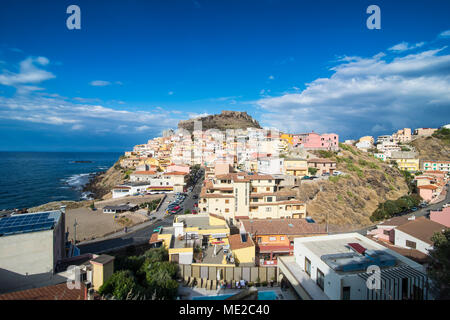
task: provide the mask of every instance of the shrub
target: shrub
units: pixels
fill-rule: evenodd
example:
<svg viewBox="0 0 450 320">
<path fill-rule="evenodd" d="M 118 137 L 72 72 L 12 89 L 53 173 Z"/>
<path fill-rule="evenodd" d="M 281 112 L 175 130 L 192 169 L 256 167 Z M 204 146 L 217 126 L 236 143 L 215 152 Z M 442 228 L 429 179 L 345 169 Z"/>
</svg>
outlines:
<svg viewBox="0 0 450 320">
<path fill-rule="evenodd" d="M 316 174 L 318 170 L 317 168 L 311 168 L 313 167 L 309 168 L 308 169 L 308 173 L 312 175 L 315 175 Z"/>
<path fill-rule="evenodd" d="M 126 299 L 128 294 L 132 291 L 138 291 L 138 289 L 132 272 L 128 270 L 122 270 L 114 273 L 99 289 L 99 293 L 102 295 L 106 295 L 111 294 L 117 299 L 122 300 Z"/>
<path fill-rule="evenodd" d="M 325 158 L 330 158 L 334 156 L 336 154 L 332 151 L 320 150 L 318 152 L 320 156 L 320 157 Z"/>
<path fill-rule="evenodd" d="M 269 284 L 268 283 L 267 281 L 264 281 L 260 284 L 263 284 L 261 285 L 265 287 Z"/>
</svg>

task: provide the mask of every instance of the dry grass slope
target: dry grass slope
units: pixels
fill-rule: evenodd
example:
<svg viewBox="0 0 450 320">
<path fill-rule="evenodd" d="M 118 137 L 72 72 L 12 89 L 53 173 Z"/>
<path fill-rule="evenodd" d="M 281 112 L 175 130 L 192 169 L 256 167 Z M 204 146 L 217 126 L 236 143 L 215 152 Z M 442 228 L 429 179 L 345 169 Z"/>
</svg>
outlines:
<svg viewBox="0 0 450 320">
<path fill-rule="evenodd" d="M 348 146 L 337 155 L 330 157 L 337 161 L 337 170 L 345 172 L 347 176 L 333 177 L 329 180 L 304 183 L 300 186 L 298 197 L 303 201 L 307 201 L 307 214 L 320 223 L 325 222 L 327 214 L 330 224 L 343 226 L 362 227 L 372 224 L 369 218 L 380 202 L 399 198 L 408 192 L 407 184 L 398 169 L 389 167 L 389 165 L 378 160 L 366 153 L 359 151 L 355 148 Z"/>
<path fill-rule="evenodd" d="M 422 160 L 450 160 L 450 144 L 449 144 L 442 140 L 434 137 L 423 137 L 415 140 L 411 142 L 411 145 L 414 146 L 419 153 L 419 158 Z"/>
</svg>

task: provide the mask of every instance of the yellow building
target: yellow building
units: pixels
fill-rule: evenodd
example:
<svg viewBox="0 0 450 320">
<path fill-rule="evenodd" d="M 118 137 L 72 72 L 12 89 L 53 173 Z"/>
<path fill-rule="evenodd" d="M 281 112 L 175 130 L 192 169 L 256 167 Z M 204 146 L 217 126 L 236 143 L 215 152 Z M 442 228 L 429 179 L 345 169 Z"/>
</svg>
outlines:
<svg viewBox="0 0 450 320">
<path fill-rule="evenodd" d="M 253 265 L 255 264 L 255 248 L 256 250 L 255 244 L 252 239 L 248 234 L 235 234 L 228 237 L 230 245 L 230 248 L 233 254 L 235 261 L 236 265 L 250 264 Z"/>
<path fill-rule="evenodd" d="M 299 158 L 285 158 L 284 161 L 284 174 L 289 175 L 298 176 L 302 177 L 308 175 L 308 167 L 307 160 Z"/>
<path fill-rule="evenodd" d="M 293 136 L 292 134 L 288 134 L 284 133 L 280 135 L 280 139 L 283 140 L 287 141 L 288 144 L 293 145 Z"/>
<path fill-rule="evenodd" d="M 91 260 L 90 261 L 93 269 L 92 272 L 92 281 L 93 289 L 96 291 L 111 277 L 114 272 L 114 258 L 115 257 L 103 254 Z"/>
<path fill-rule="evenodd" d="M 161 242 L 164 247 L 168 250 L 169 256 L 169 261 L 175 262 L 181 264 L 191 264 L 196 258 L 194 254 L 195 248 L 199 248 L 203 246 L 207 246 L 207 251 L 206 258 L 202 259 L 202 263 L 213 264 L 227 264 L 226 258 L 223 253 L 214 255 L 214 246 L 226 247 L 229 246 L 228 237 L 230 230 L 223 218 L 213 215 L 190 215 L 180 215 L 175 217 L 172 227 L 166 227 L 162 228 L 161 232 L 153 234 L 150 240 L 150 244 Z"/>
<path fill-rule="evenodd" d="M 419 171 L 420 164 L 420 160 L 416 158 L 391 158 L 391 160 L 396 162 L 398 166 L 399 169 L 411 172 Z"/>
</svg>

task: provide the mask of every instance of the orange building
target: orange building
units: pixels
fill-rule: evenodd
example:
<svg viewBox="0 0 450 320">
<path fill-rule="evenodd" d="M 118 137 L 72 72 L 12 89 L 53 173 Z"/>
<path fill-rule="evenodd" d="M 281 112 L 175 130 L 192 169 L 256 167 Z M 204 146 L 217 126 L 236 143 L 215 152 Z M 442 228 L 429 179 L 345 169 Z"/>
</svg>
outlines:
<svg viewBox="0 0 450 320">
<path fill-rule="evenodd" d="M 326 229 L 325 225 L 317 224 L 310 220 L 304 219 L 243 219 L 240 226 L 241 232 L 247 232 L 255 241 L 257 254 L 256 261 L 261 266 L 269 266 L 277 264 L 277 257 L 281 255 L 292 255 L 294 239 L 298 237 L 302 237 L 322 235 L 326 235 Z"/>
</svg>

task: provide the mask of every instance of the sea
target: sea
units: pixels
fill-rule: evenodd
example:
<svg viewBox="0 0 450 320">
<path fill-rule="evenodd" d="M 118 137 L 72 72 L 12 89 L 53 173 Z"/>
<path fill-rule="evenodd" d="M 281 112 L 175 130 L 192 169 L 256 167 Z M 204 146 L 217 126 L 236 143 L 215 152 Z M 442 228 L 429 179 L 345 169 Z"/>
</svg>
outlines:
<svg viewBox="0 0 450 320">
<path fill-rule="evenodd" d="M 118 159 L 122 153 L 114 152 L 0 152 L 0 210 L 7 209 L 20 209 L 33 207 L 53 201 L 70 200 L 84 200 L 91 199 L 91 194 L 82 190 L 85 185 L 99 172 L 108 170 Z"/>
</svg>

